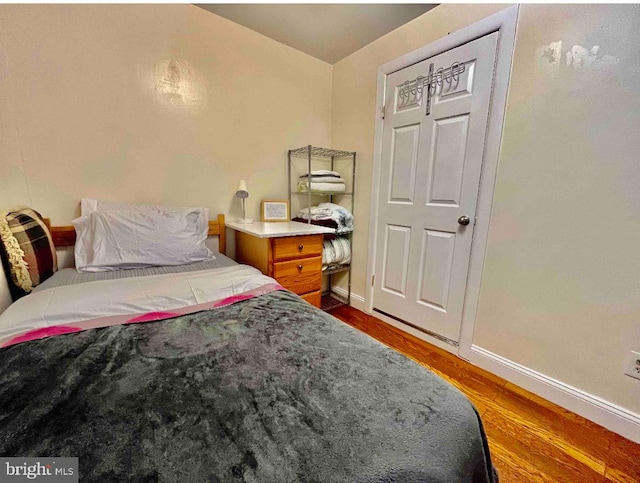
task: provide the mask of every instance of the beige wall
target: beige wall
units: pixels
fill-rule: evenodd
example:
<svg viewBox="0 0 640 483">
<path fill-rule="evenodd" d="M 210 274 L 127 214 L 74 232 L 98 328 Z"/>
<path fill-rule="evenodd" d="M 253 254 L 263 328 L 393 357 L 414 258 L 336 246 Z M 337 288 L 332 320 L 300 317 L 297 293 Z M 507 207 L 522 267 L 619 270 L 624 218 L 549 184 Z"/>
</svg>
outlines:
<svg viewBox="0 0 640 483">
<path fill-rule="evenodd" d="M 233 196 L 239 179 L 245 178 L 249 187 L 248 216 L 258 219 L 260 199 L 281 199 L 286 193 L 286 150 L 308 144 L 328 145 L 330 140 L 332 66 L 192 5 L 0 5 L 0 207 L 29 204 L 59 224 L 66 224 L 79 214 L 79 198 L 90 197 L 116 201 L 209 207 L 213 213 L 224 212 L 233 220 L 241 214 L 239 200 Z M 0 286 L 0 305 L 7 301 Z"/>
<path fill-rule="evenodd" d="M 640 162 L 640 52 L 634 40 L 640 28 L 640 6 L 539 6 L 523 5 L 521 12 L 498 178 L 474 342 L 481 347 L 640 414 L 640 382 L 622 374 L 629 349 L 640 350 L 640 244 Z M 573 67 L 553 65 L 541 57 L 543 46 L 562 40 L 564 51 L 577 44 L 589 49 L 598 44 L 605 55 L 600 62 Z"/>
<path fill-rule="evenodd" d="M 639 244 L 640 236 L 640 164 L 638 160 L 640 145 L 640 51 L 635 43 L 640 26 L 640 7 L 605 5 L 523 5 L 520 9 L 512 75 L 475 334 L 473 343 L 512 361 L 640 414 L 640 382 L 622 374 L 629 349 L 640 350 Z M 332 141 L 337 148 L 357 150 L 359 156 L 354 292 L 364 296 L 376 94 L 376 67 L 499 10 L 505 5 L 442 5 L 334 65 Z M 578 44 L 589 49 L 598 44 L 604 57 L 596 64 L 566 67 L 566 57 L 556 66 L 543 56 L 545 46 L 561 40 L 563 52 Z"/>
<path fill-rule="evenodd" d="M 248 215 L 258 217 L 259 200 L 286 194 L 286 149 L 312 143 L 327 145 L 330 140 L 332 66 L 192 5 L 4 6 L 0 7 L 0 98 L 3 106 L 0 117 L 2 164 L 0 182 L 0 205 L 28 203 L 50 216 L 57 223 L 66 223 L 76 215 L 81 196 L 137 202 L 159 202 L 180 205 L 200 205 L 238 217 L 240 204 L 233 196 L 238 179 L 245 178 L 249 186 Z"/>
</svg>

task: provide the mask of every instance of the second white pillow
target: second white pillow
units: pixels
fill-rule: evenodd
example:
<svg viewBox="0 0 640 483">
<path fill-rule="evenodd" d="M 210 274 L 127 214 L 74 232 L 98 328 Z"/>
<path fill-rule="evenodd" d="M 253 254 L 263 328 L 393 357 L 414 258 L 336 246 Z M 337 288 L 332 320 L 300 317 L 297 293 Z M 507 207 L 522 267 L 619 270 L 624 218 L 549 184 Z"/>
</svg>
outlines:
<svg viewBox="0 0 640 483">
<path fill-rule="evenodd" d="M 118 211 L 92 212 L 72 221 L 76 231 L 75 259 L 77 270 L 81 272 L 96 272 L 153 266 L 184 265 L 213 258 L 212 252 L 204 245 L 208 232 L 209 209 L 204 208 L 181 208 L 159 207 L 143 210 L 136 209 L 132 204 L 129 209 Z"/>
</svg>

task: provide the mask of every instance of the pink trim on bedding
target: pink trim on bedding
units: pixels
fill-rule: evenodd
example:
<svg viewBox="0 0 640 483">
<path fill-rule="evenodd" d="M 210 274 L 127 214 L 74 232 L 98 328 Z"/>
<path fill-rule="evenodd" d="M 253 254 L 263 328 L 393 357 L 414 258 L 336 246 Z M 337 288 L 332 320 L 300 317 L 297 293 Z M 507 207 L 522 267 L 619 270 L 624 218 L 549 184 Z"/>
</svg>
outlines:
<svg viewBox="0 0 640 483">
<path fill-rule="evenodd" d="M 0 347 L 6 347 L 20 343 L 60 335 L 92 329 L 111 326 L 158 321 L 206 310 L 211 310 L 254 298 L 275 291 L 287 289 L 276 283 L 269 283 L 243 293 L 237 294 L 218 300 L 174 309 L 170 312 L 157 311 L 140 314 L 126 314 L 101 317 L 93 319 L 25 331 L 19 335 L 0 342 Z"/>
<path fill-rule="evenodd" d="M 246 294 L 240 294 L 228 297 L 214 303 L 213 308 L 216 308 L 232 304 L 252 298 L 254 296 L 244 293 Z"/>
<path fill-rule="evenodd" d="M 27 332 L 10 340 L 8 343 L 4 343 L 2 347 L 15 344 L 49 337 L 59 335 L 82 331 L 82 329 L 78 327 L 58 325 L 60 326 L 55 326 L 37 329 Z"/>
<path fill-rule="evenodd" d="M 147 322 L 160 320 L 175 317 L 179 315 L 178 313 L 168 312 L 150 312 L 145 314 L 135 317 L 124 322 L 125 324 L 134 323 Z"/>
</svg>

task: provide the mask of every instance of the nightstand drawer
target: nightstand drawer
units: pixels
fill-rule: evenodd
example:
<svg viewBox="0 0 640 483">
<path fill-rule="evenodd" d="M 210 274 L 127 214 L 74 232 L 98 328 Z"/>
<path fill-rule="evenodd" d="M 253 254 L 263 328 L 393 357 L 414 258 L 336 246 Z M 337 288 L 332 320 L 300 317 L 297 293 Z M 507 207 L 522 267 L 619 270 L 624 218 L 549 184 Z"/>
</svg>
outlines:
<svg viewBox="0 0 640 483">
<path fill-rule="evenodd" d="M 298 294 L 304 294 L 315 291 L 320 290 L 321 286 L 322 257 L 315 257 L 284 262 L 273 263 L 273 277 L 284 287 Z"/>
<path fill-rule="evenodd" d="M 312 292 L 307 294 L 301 295 L 301 298 L 310 304 L 316 307 L 320 308 L 321 306 L 321 291 L 317 290 L 319 291 Z"/>
<path fill-rule="evenodd" d="M 322 255 L 323 241 L 323 235 L 304 235 L 302 236 L 297 236 L 278 238 L 273 239 L 273 260 L 281 260 L 318 255 Z"/>
</svg>

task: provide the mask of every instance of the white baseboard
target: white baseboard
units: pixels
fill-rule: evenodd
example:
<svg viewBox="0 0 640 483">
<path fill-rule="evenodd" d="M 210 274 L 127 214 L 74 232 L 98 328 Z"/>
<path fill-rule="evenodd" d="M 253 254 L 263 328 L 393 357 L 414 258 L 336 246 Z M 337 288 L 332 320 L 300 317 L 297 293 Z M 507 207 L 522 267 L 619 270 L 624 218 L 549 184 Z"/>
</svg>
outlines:
<svg viewBox="0 0 640 483">
<path fill-rule="evenodd" d="M 471 345 L 469 362 L 537 395 L 633 441 L 640 444 L 640 415 L 593 395 L 559 381 L 475 345 Z M 410 326 L 403 324 L 376 312 L 372 312 L 371 315 L 385 322 L 447 351 L 456 354 L 457 349 L 434 338 Z M 360 295 L 351 293 L 351 306 L 366 313 L 364 297 Z M 336 286 L 331 289 L 342 297 L 347 297 L 347 290 Z"/>
<path fill-rule="evenodd" d="M 363 312 L 367 312 L 365 310 L 364 297 L 360 295 L 356 294 L 352 292 L 351 295 L 351 301 L 350 305 L 355 308 Z M 348 295 L 348 291 L 342 287 L 336 286 L 332 286 L 331 291 L 336 293 L 339 296 L 346 299 Z"/>
<path fill-rule="evenodd" d="M 566 409 L 582 416 L 606 428 L 635 442 L 640 444 L 640 415 L 630 411 L 598 397 L 556 380 L 477 346 L 472 344 L 470 362 L 531 392 Z"/>
</svg>

